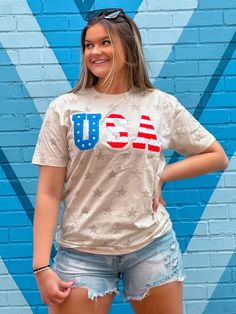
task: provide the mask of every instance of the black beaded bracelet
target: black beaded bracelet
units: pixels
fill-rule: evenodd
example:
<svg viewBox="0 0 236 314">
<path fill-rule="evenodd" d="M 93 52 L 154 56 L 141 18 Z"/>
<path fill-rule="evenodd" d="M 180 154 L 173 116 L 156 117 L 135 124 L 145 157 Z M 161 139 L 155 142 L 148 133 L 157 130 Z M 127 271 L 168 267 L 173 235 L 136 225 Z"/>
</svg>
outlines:
<svg viewBox="0 0 236 314">
<path fill-rule="evenodd" d="M 49 264 L 38 268 L 33 269 L 33 273 L 35 273 L 39 271 L 43 270 L 47 268 L 50 268 L 50 265 Z"/>
</svg>

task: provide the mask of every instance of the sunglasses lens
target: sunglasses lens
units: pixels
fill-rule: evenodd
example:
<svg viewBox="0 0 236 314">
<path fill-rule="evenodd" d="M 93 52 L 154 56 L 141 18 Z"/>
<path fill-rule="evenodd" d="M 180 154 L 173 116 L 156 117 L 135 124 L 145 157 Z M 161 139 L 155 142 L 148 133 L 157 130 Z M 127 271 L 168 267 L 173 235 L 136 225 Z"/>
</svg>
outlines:
<svg viewBox="0 0 236 314">
<path fill-rule="evenodd" d="M 88 12 L 88 13 L 85 19 L 86 20 L 88 21 L 93 19 L 97 17 L 103 13 L 103 10 L 94 10 L 96 11 L 92 11 Z"/>
<path fill-rule="evenodd" d="M 85 18 L 86 21 L 89 21 L 98 17 L 101 15 L 104 15 L 104 18 L 109 19 L 113 19 L 117 18 L 120 13 L 123 10 L 119 9 L 102 9 L 100 10 L 96 10 L 88 12 L 86 17 Z"/>
</svg>

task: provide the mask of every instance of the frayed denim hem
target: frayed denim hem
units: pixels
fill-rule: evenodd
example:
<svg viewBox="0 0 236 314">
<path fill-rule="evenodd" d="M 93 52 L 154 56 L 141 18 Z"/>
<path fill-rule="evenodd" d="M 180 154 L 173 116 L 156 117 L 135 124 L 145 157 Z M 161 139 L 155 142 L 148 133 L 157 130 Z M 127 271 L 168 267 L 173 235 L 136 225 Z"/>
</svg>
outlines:
<svg viewBox="0 0 236 314">
<path fill-rule="evenodd" d="M 133 300 L 140 301 L 144 299 L 145 297 L 149 295 L 150 291 L 151 288 L 158 287 L 163 285 L 169 283 L 177 281 L 183 282 L 186 278 L 186 275 L 182 275 L 178 276 L 175 276 L 168 279 L 166 277 L 165 280 L 161 281 L 155 281 L 149 284 L 148 285 L 147 290 L 143 295 L 139 296 L 125 296 L 123 297 L 125 301 Z"/>
<path fill-rule="evenodd" d="M 98 296 L 99 297 L 102 297 L 108 294 L 113 294 L 111 293 L 120 294 L 119 290 L 116 288 L 107 290 L 103 292 L 98 292 L 92 291 L 82 283 L 77 283 L 79 282 L 75 283 L 72 287 L 73 288 L 83 288 L 87 289 L 88 293 L 88 299 L 97 301 Z"/>
</svg>

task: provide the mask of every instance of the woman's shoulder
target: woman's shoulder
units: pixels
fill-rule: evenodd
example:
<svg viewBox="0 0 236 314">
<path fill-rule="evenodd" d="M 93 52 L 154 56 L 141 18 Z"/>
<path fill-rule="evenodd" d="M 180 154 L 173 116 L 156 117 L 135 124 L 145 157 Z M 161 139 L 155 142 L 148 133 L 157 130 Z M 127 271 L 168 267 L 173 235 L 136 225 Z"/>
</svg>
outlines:
<svg viewBox="0 0 236 314">
<path fill-rule="evenodd" d="M 73 103 L 77 103 L 80 101 L 81 97 L 84 97 L 86 93 L 86 91 L 80 91 L 76 92 L 68 92 L 60 95 L 55 98 L 51 101 L 49 105 L 52 109 L 56 110 L 59 109 L 59 110 L 67 108 L 67 106 L 73 104 Z"/>
<path fill-rule="evenodd" d="M 157 102 L 161 105 L 166 104 L 164 105 L 168 105 L 168 104 L 172 106 L 173 105 L 177 102 L 177 98 L 173 95 L 163 91 L 157 88 L 153 88 L 153 89 L 148 90 L 141 94 L 143 96 L 149 101 L 150 99 L 156 103 Z"/>
</svg>

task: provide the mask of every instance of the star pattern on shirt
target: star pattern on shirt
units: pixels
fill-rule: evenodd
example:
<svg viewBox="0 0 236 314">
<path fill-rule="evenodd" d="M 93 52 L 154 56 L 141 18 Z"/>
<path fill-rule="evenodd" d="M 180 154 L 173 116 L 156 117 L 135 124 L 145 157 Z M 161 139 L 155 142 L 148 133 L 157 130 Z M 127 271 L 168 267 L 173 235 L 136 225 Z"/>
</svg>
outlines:
<svg viewBox="0 0 236 314">
<path fill-rule="evenodd" d="M 77 191 L 75 197 L 74 195 L 74 199 L 73 199 L 75 203 L 77 203 L 81 201 L 80 197 L 81 193 L 81 191 Z"/>
<path fill-rule="evenodd" d="M 135 102 L 131 104 L 130 106 L 134 111 L 135 109 L 135 111 L 140 109 L 140 105 L 137 105 Z"/>
<path fill-rule="evenodd" d="M 107 215 L 111 215 L 111 213 L 113 209 L 109 206 L 108 206 L 104 208 L 104 213 L 102 214 Z"/>
<path fill-rule="evenodd" d="M 55 139 L 51 139 L 50 142 L 50 143 L 52 146 L 56 146 L 57 145 L 57 141 Z"/>
<path fill-rule="evenodd" d="M 154 106 L 154 107 L 158 113 L 160 110 L 160 99 Z M 163 106 L 163 105 L 162 104 L 162 106 Z"/>
<path fill-rule="evenodd" d="M 141 171 L 140 171 L 136 169 L 137 170 L 133 170 L 131 173 L 133 177 L 138 179 L 142 179 L 142 175 Z"/>
<path fill-rule="evenodd" d="M 97 197 L 101 197 L 103 193 L 103 190 L 102 190 L 98 188 L 94 191 L 94 196 Z"/>
<path fill-rule="evenodd" d="M 109 242 L 107 241 L 102 241 L 100 245 L 100 246 L 105 247 L 109 246 Z M 112 263 L 110 259 L 109 258 L 107 262 L 109 263 L 110 261 L 110 265 Z"/>
<path fill-rule="evenodd" d="M 36 155 L 39 159 L 42 164 L 46 164 L 46 160 L 43 156 L 39 156 L 39 157 Z"/>
<path fill-rule="evenodd" d="M 120 224 L 118 223 L 114 225 L 113 230 L 113 234 L 121 234 L 122 233 L 122 229 Z"/>
<path fill-rule="evenodd" d="M 133 239 L 132 241 L 129 237 L 124 243 L 126 247 L 130 247 L 133 243 Z"/>
<path fill-rule="evenodd" d="M 115 178 L 116 176 L 119 172 L 117 171 L 112 170 L 108 173 L 108 177 L 111 178 Z"/>
<path fill-rule="evenodd" d="M 92 173 L 89 171 L 88 171 L 85 176 L 86 181 L 87 180 L 92 178 L 93 177 L 93 173 Z"/>
<path fill-rule="evenodd" d="M 83 165 L 86 161 L 86 157 L 82 157 L 80 160 L 80 164 Z"/>
<path fill-rule="evenodd" d="M 137 216 L 137 212 L 133 206 L 128 212 L 128 216 L 134 218 L 138 217 Z"/>
<path fill-rule="evenodd" d="M 201 142 L 204 138 L 204 136 L 201 130 L 202 129 L 198 129 L 192 136 L 193 140 L 194 138 L 194 143 L 196 141 L 197 142 Z"/>
<path fill-rule="evenodd" d="M 106 155 L 105 155 L 101 150 L 97 156 L 97 159 L 100 160 L 104 161 Z"/>
<path fill-rule="evenodd" d="M 120 157 L 126 159 L 130 157 L 130 152 L 126 151 L 124 152 L 122 152 L 120 156 L 122 156 Z"/>
<path fill-rule="evenodd" d="M 85 111 L 83 112 L 90 112 L 90 108 L 87 106 L 85 106 L 83 110 Z"/>
<path fill-rule="evenodd" d="M 157 156 L 155 155 L 157 154 L 149 154 L 148 153 L 147 158 L 151 160 L 155 160 Z"/>
<path fill-rule="evenodd" d="M 142 191 L 141 193 L 144 199 L 149 199 L 150 197 L 150 193 L 147 191 Z"/>
<path fill-rule="evenodd" d="M 97 229 L 98 229 L 96 225 L 95 224 L 91 226 L 90 229 L 91 232 L 97 234 Z"/>
<path fill-rule="evenodd" d="M 127 194 L 126 190 L 122 187 L 117 191 L 118 196 L 122 196 L 123 197 Z"/>
<path fill-rule="evenodd" d="M 115 111 L 116 105 L 115 104 L 111 104 L 107 106 L 107 109 L 112 112 Z"/>
<path fill-rule="evenodd" d="M 82 209 L 82 213 L 84 214 L 88 214 L 90 210 L 87 206 L 84 206 Z"/>
<path fill-rule="evenodd" d="M 50 127 L 50 126 L 52 123 L 53 122 L 49 120 L 45 120 L 44 125 L 46 128 Z"/>
</svg>

